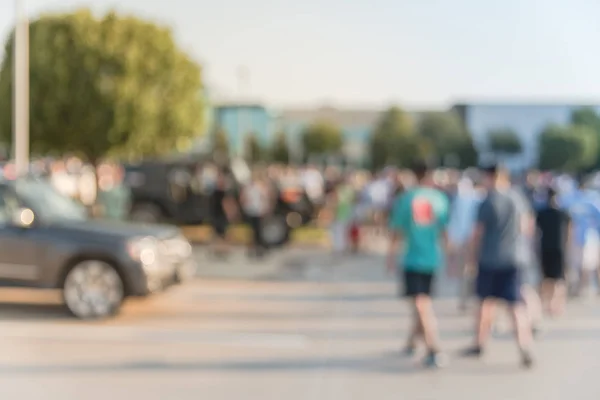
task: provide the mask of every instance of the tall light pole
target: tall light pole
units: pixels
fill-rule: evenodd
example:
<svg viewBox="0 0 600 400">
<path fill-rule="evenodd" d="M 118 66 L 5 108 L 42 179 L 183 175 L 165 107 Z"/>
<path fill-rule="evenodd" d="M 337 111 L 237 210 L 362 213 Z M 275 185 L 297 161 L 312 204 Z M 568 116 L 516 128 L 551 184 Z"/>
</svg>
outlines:
<svg viewBox="0 0 600 400">
<path fill-rule="evenodd" d="M 24 3 L 24 0 L 15 0 L 15 29 L 13 51 L 13 59 L 14 63 L 13 70 L 13 156 L 15 160 L 16 174 L 23 175 L 27 173 L 29 169 L 29 23 Z"/>
<path fill-rule="evenodd" d="M 249 71 L 247 67 L 242 65 L 238 67 L 237 73 L 238 87 L 237 129 L 238 148 L 236 150 L 238 156 L 243 157 L 246 151 L 246 137 L 248 133 L 247 130 L 244 106 L 244 93 L 249 83 Z"/>
</svg>

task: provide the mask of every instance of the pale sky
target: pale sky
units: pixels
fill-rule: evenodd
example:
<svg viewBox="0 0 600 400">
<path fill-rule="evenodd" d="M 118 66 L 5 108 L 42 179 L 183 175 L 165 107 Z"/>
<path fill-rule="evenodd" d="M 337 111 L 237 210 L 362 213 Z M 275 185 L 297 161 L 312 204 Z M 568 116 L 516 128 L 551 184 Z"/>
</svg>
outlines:
<svg viewBox="0 0 600 400">
<path fill-rule="evenodd" d="M 43 11 L 64 10 L 90 6 L 101 11 L 112 8 L 133 13 L 171 25 L 180 44 L 204 66 L 207 86 L 217 95 L 231 97 L 239 93 L 236 72 L 241 64 L 248 68 L 251 83 L 243 88 L 244 93 L 274 106 L 307 106 L 328 104 L 344 106 L 381 106 L 394 102 L 410 107 L 446 106 L 459 99 L 481 100 L 572 102 L 600 102 L 600 23 L 600 1 L 594 0 L 195 0 L 23 0 L 31 16 Z M 0 0 L 0 35 L 4 39 L 14 17 L 14 0 Z"/>
</svg>

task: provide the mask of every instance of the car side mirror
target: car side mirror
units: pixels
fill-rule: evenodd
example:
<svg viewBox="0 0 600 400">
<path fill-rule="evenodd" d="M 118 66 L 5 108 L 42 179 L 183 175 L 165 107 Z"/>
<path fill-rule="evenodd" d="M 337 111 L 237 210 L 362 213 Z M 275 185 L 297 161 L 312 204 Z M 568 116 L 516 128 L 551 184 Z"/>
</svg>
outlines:
<svg viewBox="0 0 600 400">
<path fill-rule="evenodd" d="M 12 221 L 14 226 L 22 228 L 30 228 L 33 224 L 35 220 L 35 214 L 31 209 L 27 208 L 18 208 L 13 215 Z"/>
</svg>

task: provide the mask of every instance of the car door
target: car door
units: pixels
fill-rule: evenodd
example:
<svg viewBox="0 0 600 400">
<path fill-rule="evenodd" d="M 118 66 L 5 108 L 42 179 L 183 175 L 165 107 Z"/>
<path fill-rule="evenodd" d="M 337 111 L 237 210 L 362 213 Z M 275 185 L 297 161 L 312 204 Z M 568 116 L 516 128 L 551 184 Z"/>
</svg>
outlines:
<svg viewBox="0 0 600 400">
<path fill-rule="evenodd" d="M 187 185 L 187 195 L 185 199 L 180 205 L 180 212 L 185 216 L 183 220 L 189 224 L 205 223 L 210 213 L 210 200 L 212 192 L 214 189 L 214 182 L 211 182 L 210 175 L 210 166 L 195 164 L 189 167 L 188 172 L 190 178 Z M 212 180 L 216 180 L 216 167 L 212 175 Z"/>
<path fill-rule="evenodd" d="M 33 283 L 39 279 L 40 271 L 40 266 L 37 259 L 38 249 L 32 234 L 36 227 L 25 228 L 16 226 L 13 222 L 13 217 L 20 207 L 19 201 L 16 195 L 11 188 L 4 186 L 0 186 L 0 280 L 27 283 Z"/>
</svg>

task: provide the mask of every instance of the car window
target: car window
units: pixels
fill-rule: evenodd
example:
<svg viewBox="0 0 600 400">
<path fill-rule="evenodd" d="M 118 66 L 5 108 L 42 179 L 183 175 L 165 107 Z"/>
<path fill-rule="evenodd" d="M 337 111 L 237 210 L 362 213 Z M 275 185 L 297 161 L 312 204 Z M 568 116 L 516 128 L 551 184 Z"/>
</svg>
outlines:
<svg viewBox="0 0 600 400">
<path fill-rule="evenodd" d="M 59 193 L 48 183 L 40 181 L 25 180 L 16 182 L 15 189 L 18 195 L 40 215 L 43 220 L 51 221 L 62 220 L 83 220 L 87 219 L 87 214 L 85 208 L 70 198 Z"/>
</svg>

